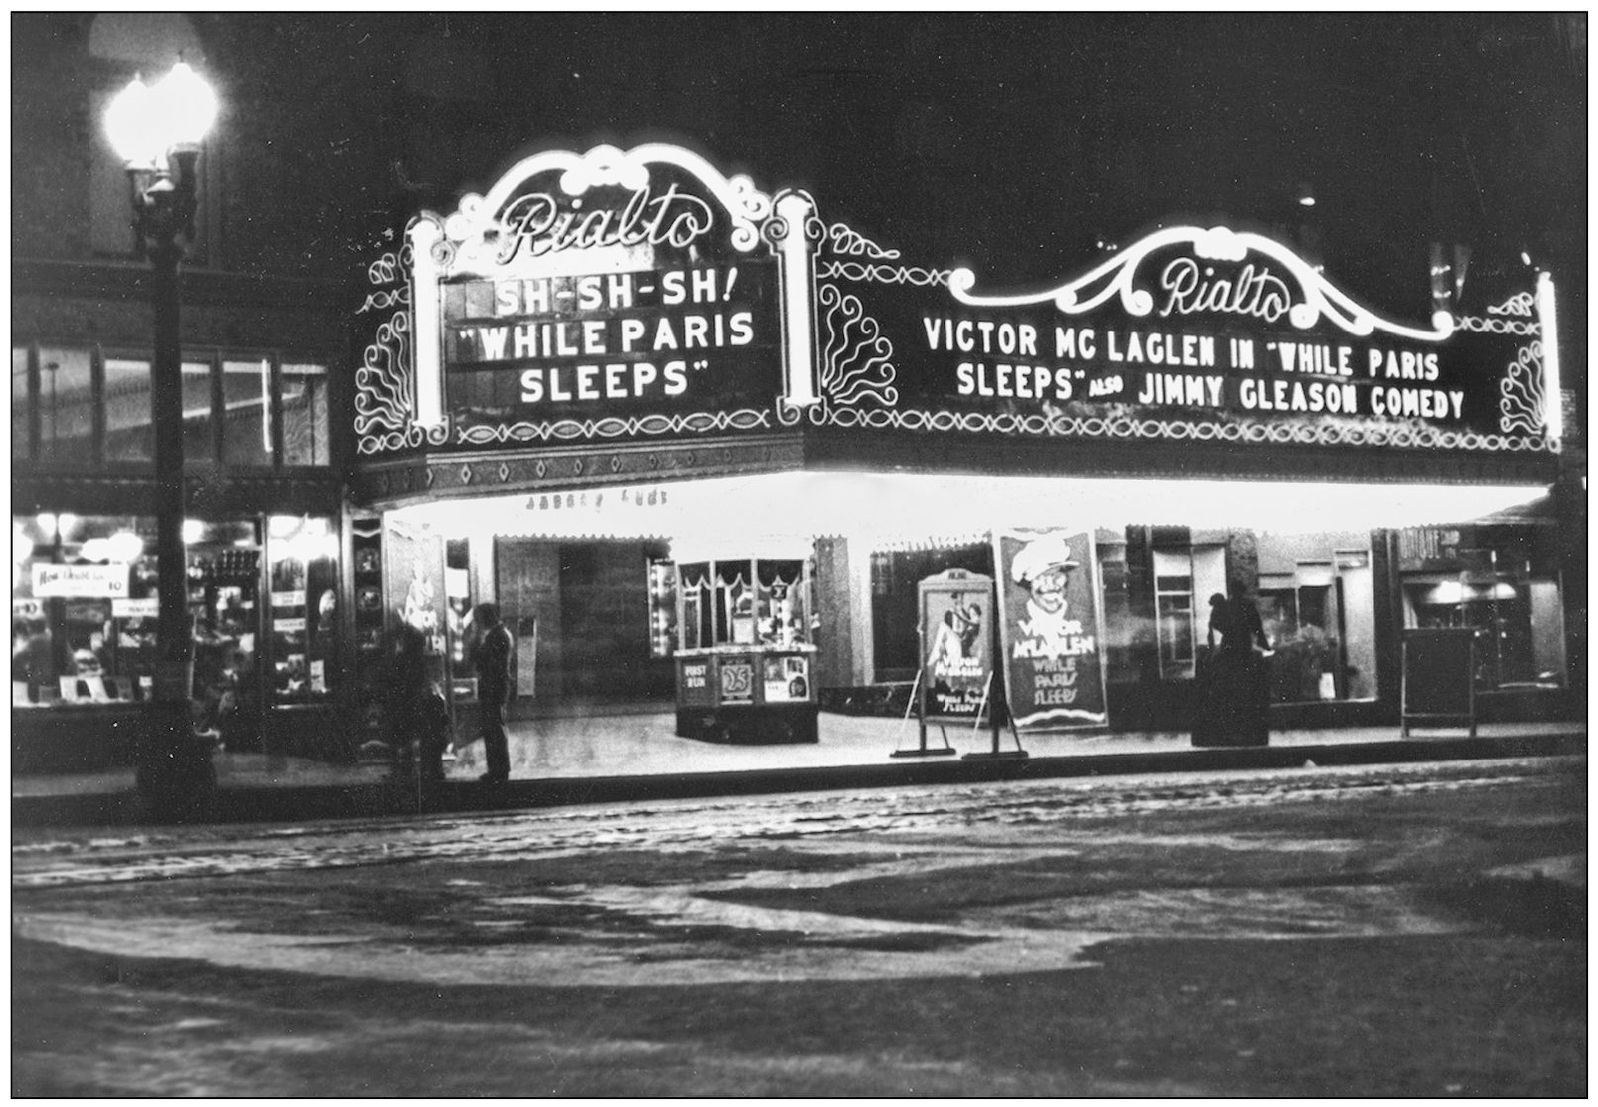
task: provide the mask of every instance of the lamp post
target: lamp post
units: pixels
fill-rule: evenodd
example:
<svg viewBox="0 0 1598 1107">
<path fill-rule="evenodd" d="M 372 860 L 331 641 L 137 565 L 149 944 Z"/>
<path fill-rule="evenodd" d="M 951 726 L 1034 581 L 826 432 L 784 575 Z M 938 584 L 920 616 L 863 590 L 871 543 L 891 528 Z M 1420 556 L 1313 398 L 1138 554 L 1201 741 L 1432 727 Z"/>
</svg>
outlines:
<svg viewBox="0 0 1598 1107">
<path fill-rule="evenodd" d="M 127 167 L 137 248 L 151 261 L 154 332 L 152 386 L 158 565 L 158 637 L 153 701 L 149 703 L 134 747 L 138 784 L 156 815 L 179 818 L 204 812 L 215 787 L 209 746 L 200 745 L 190 723 L 193 646 L 187 611 L 187 568 L 182 529 L 185 512 L 179 268 L 193 234 L 199 148 L 216 115 L 217 101 L 210 87 L 181 60 L 160 82 L 147 87 L 139 76 L 110 102 L 105 120 L 108 137 Z"/>
</svg>

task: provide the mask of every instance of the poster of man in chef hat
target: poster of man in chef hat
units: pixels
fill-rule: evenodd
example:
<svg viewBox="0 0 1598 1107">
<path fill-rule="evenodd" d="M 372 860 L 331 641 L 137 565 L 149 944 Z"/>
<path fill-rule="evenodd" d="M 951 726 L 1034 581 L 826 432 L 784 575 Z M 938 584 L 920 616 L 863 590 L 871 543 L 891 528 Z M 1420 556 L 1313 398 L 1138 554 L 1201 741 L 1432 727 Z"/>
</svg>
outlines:
<svg viewBox="0 0 1598 1107">
<path fill-rule="evenodd" d="M 1091 533 L 1058 530 L 1000 532 L 994 535 L 996 564 L 1001 580 L 1001 629 L 1007 689 L 1016 726 L 1053 729 L 1103 725 L 1107 722 Z"/>
</svg>

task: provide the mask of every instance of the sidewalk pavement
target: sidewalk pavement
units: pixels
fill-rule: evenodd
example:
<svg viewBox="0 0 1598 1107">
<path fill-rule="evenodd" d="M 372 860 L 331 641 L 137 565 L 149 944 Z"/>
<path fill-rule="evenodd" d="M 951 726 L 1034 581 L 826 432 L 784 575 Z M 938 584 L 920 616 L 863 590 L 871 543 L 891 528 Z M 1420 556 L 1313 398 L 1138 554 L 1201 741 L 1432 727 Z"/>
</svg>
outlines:
<svg viewBox="0 0 1598 1107">
<path fill-rule="evenodd" d="M 928 727 L 927 746 L 941 749 L 946 734 L 953 756 L 891 756 L 920 746 L 917 721 L 823 713 L 816 744 L 720 745 L 677 737 L 672 713 L 544 718 L 520 722 L 511 727 L 512 780 L 492 789 L 476 782 L 483 769 L 481 745 L 473 740 L 446 764 L 446 782 L 424 795 L 391 781 L 387 763 L 340 764 L 222 751 L 215 758 L 218 787 L 213 822 L 288 821 L 428 811 L 479 811 L 565 804 L 1054 777 L 1226 769 L 1586 754 L 1585 722 L 1496 723 L 1479 725 L 1473 739 L 1465 728 L 1413 729 L 1405 739 L 1397 726 L 1273 731 L 1269 747 L 1193 748 L 1186 732 L 1054 733 L 1022 735 L 1026 758 L 1013 757 L 1017 743 L 1007 730 L 1000 738 L 1001 757 L 967 757 L 993 752 L 993 733 L 964 726 Z M 130 768 L 80 774 L 12 776 L 12 827 L 135 825 L 149 821 Z"/>
</svg>

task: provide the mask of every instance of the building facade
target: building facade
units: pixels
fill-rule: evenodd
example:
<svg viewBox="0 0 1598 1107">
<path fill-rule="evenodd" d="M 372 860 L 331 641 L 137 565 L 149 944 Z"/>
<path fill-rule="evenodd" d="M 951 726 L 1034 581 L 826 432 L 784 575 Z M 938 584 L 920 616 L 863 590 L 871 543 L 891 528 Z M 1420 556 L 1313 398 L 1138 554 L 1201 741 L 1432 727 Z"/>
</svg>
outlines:
<svg viewBox="0 0 1598 1107">
<path fill-rule="evenodd" d="M 523 658 L 538 692 L 521 707 L 672 698 L 673 652 L 756 651 L 764 650 L 804 648 L 804 672 L 825 707 L 902 712 L 931 638 L 916 609 L 919 582 L 951 567 L 998 579 L 1001 594 L 1025 583 L 999 539 L 1010 532 L 1075 541 L 1077 653 L 1035 657 L 1025 695 L 1091 706 L 1038 713 L 1042 725 L 1183 727 L 1212 595 L 1240 587 L 1256 600 L 1273 644 L 1269 684 L 1278 722 L 1317 726 L 1398 720 L 1404 631 L 1453 625 L 1478 628 L 1475 683 L 1489 718 L 1570 712 L 1582 640 L 1576 549 L 1556 523 L 1563 446 L 1552 278 L 1531 269 L 1477 272 L 1471 285 L 1440 272 L 1429 320 L 1400 322 L 1373 314 L 1290 247 L 1266 235 L 1219 226 L 1158 226 L 1040 293 L 985 289 L 973 272 L 917 263 L 824 214 L 802 191 L 765 192 L 676 145 L 547 151 L 519 162 L 489 191 L 412 221 L 405 247 L 380 259 L 370 305 L 383 305 L 357 379 L 355 500 L 371 506 L 389 578 L 399 577 L 446 655 L 472 603 L 494 599 L 534 640 Z M 1016 624 L 1005 663 L 1029 655 Z"/>
<path fill-rule="evenodd" d="M 364 128 L 352 136 L 323 121 L 324 90 L 281 79 L 301 40 L 274 39 L 261 21 L 109 14 L 27 20 L 15 44 L 13 263 L 13 756 L 20 769 L 124 762 L 152 673 L 155 587 L 148 264 L 136 254 L 123 175 L 99 132 L 105 102 L 131 78 L 183 56 L 221 79 L 230 113 L 202 156 L 201 222 L 182 278 L 188 576 L 196 646 L 195 730 L 228 750 L 351 760 L 382 734 L 376 696 L 387 643 L 402 622 L 424 630 L 434 679 L 471 733 L 471 605 L 493 599 L 518 637 L 516 714 L 631 708 L 709 717 L 689 680 L 714 680 L 715 703 L 764 707 L 752 737 L 810 739 L 816 710 L 904 712 L 930 647 L 919 582 L 951 569 L 994 579 L 997 616 L 1024 612 L 1033 578 L 1016 567 L 1028 542 L 1061 543 L 1071 626 L 1029 646 L 1018 615 L 1001 644 L 1010 697 L 1029 696 L 1038 727 L 1185 727 L 1212 594 L 1241 585 L 1258 604 L 1272 640 L 1272 715 L 1281 726 L 1398 722 L 1406 630 L 1451 625 L 1479 629 L 1475 682 L 1486 717 L 1535 718 L 1585 709 L 1585 460 L 1573 391 L 1585 369 L 1554 276 L 1507 256 L 1436 254 L 1428 311 L 1404 319 L 1373 311 L 1320 270 L 1311 241 L 1237 219 L 1170 219 L 1085 255 L 1046 284 L 962 268 L 843 221 L 860 198 L 771 186 L 671 142 L 509 154 L 518 133 L 490 79 L 457 79 L 487 46 L 411 27 L 399 69 L 338 44 L 337 96 Z M 466 158 L 508 166 L 479 191 L 410 179 L 411 156 L 426 167 Z"/>
</svg>

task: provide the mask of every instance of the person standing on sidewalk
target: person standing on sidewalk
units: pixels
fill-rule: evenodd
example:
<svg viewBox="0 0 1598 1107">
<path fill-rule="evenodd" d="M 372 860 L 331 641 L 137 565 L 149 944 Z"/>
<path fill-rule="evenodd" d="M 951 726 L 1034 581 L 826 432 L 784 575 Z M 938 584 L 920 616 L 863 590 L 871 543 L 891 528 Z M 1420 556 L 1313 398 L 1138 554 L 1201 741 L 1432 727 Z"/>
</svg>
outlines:
<svg viewBox="0 0 1598 1107">
<path fill-rule="evenodd" d="M 509 631 L 503 624 L 497 604 L 485 602 L 477 605 L 473 617 L 479 629 L 479 638 L 474 658 L 477 675 L 481 733 L 484 745 L 487 770 L 480 778 L 484 783 L 501 784 L 508 780 L 510 771 L 508 747 L 504 716 L 509 697 L 512 642 Z"/>
<path fill-rule="evenodd" d="M 401 623 L 395 630 L 387 665 L 383 674 L 383 710 L 386 741 L 393 752 L 395 778 L 403 782 L 409 780 L 414 770 L 414 745 L 422 727 L 424 694 L 426 690 L 425 640 L 421 631 L 410 625 Z"/>
</svg>

